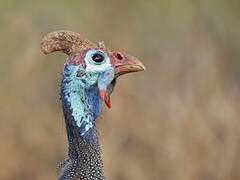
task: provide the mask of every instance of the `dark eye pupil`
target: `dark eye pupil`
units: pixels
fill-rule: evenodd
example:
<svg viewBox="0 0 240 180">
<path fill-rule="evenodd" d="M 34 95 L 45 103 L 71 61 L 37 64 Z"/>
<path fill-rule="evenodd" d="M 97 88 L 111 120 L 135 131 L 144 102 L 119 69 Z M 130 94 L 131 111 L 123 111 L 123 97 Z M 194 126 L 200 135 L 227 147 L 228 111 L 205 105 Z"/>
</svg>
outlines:
<svg viewBox="0 0 240 180">
<path fill-rule="evenodd" d="M 104 58 L 102 54 L 97 53 L 92 56 L 92 60 L 97 63 L 100 63 L 104 61 Z"/>
</svg>

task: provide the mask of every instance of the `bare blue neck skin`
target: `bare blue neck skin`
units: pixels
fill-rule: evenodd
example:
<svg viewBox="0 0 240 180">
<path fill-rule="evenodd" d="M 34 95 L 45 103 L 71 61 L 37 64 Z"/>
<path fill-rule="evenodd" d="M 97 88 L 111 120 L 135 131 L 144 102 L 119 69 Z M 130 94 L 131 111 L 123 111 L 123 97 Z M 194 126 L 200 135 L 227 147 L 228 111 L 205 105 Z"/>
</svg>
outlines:
<svg viewBox="0 0 240 180">
<path fill-rule="evenodd" d="M 101 100 L 99 96 L 99 92 L 98 87 L 96 83 L 88 83 L 93 82 L 98 78 L 99 74 L 87 74 L 83 71 L 79 73 L 79 67 L 71 65 L 67 65 L 64 69 L 62 78 L 61 91 L 61 98 L 63 111 L 64 115 L 69 144 L 69 155 L 73 155 L 78 152 L 79 143 L 83 141 L 93 145 L 98 143 L 96 128 L 95 126 L 97 117 L 99 116 L 101 110 L 102 104 Z M 75 75 L 78 74 L 78 76 Z"/>
</svg>

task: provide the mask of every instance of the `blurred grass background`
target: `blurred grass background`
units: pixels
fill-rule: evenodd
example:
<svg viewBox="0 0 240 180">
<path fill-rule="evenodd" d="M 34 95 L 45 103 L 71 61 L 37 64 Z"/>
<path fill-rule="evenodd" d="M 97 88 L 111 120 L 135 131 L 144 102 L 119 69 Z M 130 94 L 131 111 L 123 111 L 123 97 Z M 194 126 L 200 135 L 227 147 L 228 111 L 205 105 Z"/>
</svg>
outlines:
<svg viewBox="0 0 240 180">
<path fill-rule="evenodd" d="M 42 36 L 51 31 L 61 29 L 67 29 L 80 32 L 93 41 L 104 40 L 107 46 L 113 49 L 125 51 L 142 59 L 147 68 L 146 72 L 125 76 L 120 78 L 112 98 L 112 110 L 105 110 L 99 122 L 104 162 L 107 179 L 124 180 L 240 180 L 240 48 L 240 0 L 132 0 L 114 0 L 110 1 L 102 0 L 72 0 L 68 1 L 58 0 L 47 1 L 13 0 L 0 0 L 0 100 L 0 180 L 37 180 L 56 179 L 56 164 L 66 156 L 66 139 L 63 119 L 59 98 L 59 87 L 61 70 L 66 56 L 59 53 L 53 55 L 45 56 L 40 53 L 39 44 Z"/>
</svg>

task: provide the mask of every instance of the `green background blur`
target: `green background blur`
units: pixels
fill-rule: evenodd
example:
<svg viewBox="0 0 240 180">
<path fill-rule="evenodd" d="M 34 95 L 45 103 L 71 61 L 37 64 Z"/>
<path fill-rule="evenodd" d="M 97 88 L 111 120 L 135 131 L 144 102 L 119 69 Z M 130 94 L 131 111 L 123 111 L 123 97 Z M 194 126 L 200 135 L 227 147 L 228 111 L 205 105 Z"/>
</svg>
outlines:
<svg viewBox="0 0 240 180">
<path fill-rule="evenodd" d="M 39 180 L 56 179 L 56 164 L 66 156 L 66 140 L 64 123 L 59 98 L 60 75 L 66 55 L 59 53 L 47 56 L 41 55 L 39 46 L 41 38 L 47 33 L 54 30 L 65 29 L 80 32 L 94 42 L 103 40 L 108 47 L 131 54 L 141 59 L 147 68 L 145 72 L 127 75 L 120 78 L 112 96 L 112 109 L 105 108 L 98 124 L 100 130 L 106 179 L 113 180 L 240 180 L 240 0 L 130 0 L 86 0 L 50 0 L 33 1 L 27 0 L 0 0 L 0 153 L 0 180 Z"/>
</svg>

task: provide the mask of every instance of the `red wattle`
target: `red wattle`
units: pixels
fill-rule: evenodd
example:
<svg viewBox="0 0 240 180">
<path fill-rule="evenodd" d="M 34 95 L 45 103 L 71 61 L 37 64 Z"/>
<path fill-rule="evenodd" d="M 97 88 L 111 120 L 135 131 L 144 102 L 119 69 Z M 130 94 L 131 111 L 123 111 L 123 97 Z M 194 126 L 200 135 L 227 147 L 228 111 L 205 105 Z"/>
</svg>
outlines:
<svg viewBox="0 0 240 180">
<path fill-rule="evenodd" d="M 105 99 L 105 103 L 108 108 L 111 108 L 111 103 L 110 96 L 106 101 Z"/>
<path fill-rule="evenodd" d="M 105 90 L 99 90 L 99 94 L 102 101 L 104 101 L 106 93 Z"/>
</svg>

